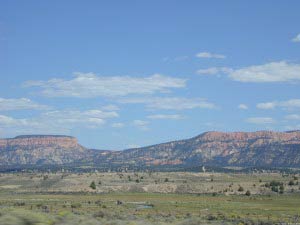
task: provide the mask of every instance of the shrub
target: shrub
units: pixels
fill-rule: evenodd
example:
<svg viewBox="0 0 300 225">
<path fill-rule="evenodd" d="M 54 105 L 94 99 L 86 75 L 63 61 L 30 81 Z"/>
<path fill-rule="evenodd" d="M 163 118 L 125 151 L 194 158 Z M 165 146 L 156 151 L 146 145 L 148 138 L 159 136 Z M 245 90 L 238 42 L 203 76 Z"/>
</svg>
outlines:
<svg viewBox="0 0 300 225">
<path fill-rule="evenodd" d="M 292 186 L 295 185 L 294 181 L 292 180 L 290 181 L 289 181 L 288 185 Z"/>
<path fill-rule="evenodd" d="M 14 206 L 25 206 L 25 202 L 16 202 L 15 204 L 14 202 Z"/>
<path fill-rule="evenodd" d="M 251 193 L 248 189 L 245 194 L 246 196 L 250 196 L 251 194 Z"/>
<path fill-rule="evenodd" d="M 243 192 L 244 190 L 244 189 L 241 185 L 238 189 L 239 192 Z"/>
<path fill-rule="evenodd" d="M 95 213 L 94 212 L 93 217 L 98 218 L 103 218 L 105 215 L 103 211 L 99 211 Z"/>
<path fill-rule="evenodd" d="M 279 191 L 278 186 L 272 186 L 271 189 L 273 192 L 278 192 Z"/>
<path fill-rule="evenodd" d="M 282 184 L 282 183 L 278 181 L 274 181 L 274 180 L 270 182 L 270 186 L 278 186 Z"/>
<path fill-rule="evenodd" d="M 71 203 L 71 208 L 74 208 L 72 209 L 76 208 L 80 208 L 81 206 L 81 204 L 79 203 L 73 203 L 72 205 Z"/>
<path fill-rule="evenodd" d="M 94 181 L 92 181 L 90 185 L 90 189 L 91 188 L 95 190 L 96 189 L 96 185 Z"/>
<path fill-rule="evenodd" d="M 279 188 L 279 193 L 282 194 L 284 193 L 284 185 L 282 183 Z"/>
<path fill-rule="evenodd" d="M 211 214 L 210 213 L 207 217 L 207 220 L 211 220 L 209 221 L 213 220 L 217 220 L 218 219 L 215 215 Z"/>
</svg>

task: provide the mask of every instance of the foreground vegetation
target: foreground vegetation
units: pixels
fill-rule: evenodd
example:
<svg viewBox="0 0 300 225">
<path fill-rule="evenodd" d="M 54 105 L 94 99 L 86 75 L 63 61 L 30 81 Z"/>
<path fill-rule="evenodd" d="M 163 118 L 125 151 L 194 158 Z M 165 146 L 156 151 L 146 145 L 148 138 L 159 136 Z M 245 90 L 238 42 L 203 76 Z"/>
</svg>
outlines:
<svg viewBox="0 0 300 225">
<path fill-rule="evenodd" d="M 7 225 L 56 225 L 120 224 L 263 224 L 300 223 L 300 200 L 298 174 L 283 174 L 273 173 L 263 174 L 177 173 L 125 173 L 121 173 L 57 174 L 46 173 L 40 174 L 1 174 L 0 181 L 0 225 Z"/>
</svg>

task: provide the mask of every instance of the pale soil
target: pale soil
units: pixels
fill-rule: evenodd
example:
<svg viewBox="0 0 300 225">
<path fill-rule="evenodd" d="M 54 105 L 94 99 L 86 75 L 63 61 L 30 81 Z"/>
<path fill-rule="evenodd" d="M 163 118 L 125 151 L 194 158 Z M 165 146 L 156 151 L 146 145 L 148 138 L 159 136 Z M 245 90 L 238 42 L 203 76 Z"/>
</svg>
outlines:
<svg viewBox="0 0 300 225">
<path fill-rule="evenodd" d="M 192 194 L 219 193 L 227 195 L 239 194 L 243 194 L 248 190 L 253 194 L 268 194 L 273 192 L 268 188 L 264 187 L 264 184 L 273 180 L 283 182 L 284 184 L 285 193 L 292 192 L 299 192 L 299 185 L 292 175 L 282 176 L 282 174 L 276 173 L 239 174 L 225 173 L 201 173 L 179 172 L 165 173 L 161 172 L 159 173 L 86 173 L 82 174 L 66 173 L 28 173 L 6 174 L 0 174 L 0 191 L 12 191 L 17 193 L 54 192 L 91 192 L 98 193 L 121 192 L 140 192 L 163 193 L 194 193 Z M 92 181 L 97 185 L 95 190 L 89 187 Z M 288 185 L 290 180 L 294 180 L 296 184 L 292 186 Z M 245 190 L 238 192 L 240 186 Z"/>
</svg>

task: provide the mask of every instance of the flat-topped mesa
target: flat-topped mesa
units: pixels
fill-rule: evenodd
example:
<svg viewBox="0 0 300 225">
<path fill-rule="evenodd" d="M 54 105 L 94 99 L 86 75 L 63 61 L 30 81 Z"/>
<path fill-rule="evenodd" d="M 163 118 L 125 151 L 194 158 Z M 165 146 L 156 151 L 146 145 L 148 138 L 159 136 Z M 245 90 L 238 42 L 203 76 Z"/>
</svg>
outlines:
<svg viewBox="0 0 300 225">
<path fill-rule="evenodd" d="M 21 136 L 18 136 L 14 138 L 0 139 L 0 165 L 43 165 L 59 165 L 67 163 L 73 163 L 86 157 L 86 149 L 78 143 L 76 138 L 68 136 L 52 135 L 25 135 Z"/>
<path fill-rule="evenodd" d="M 21 147 L 22 146 L 31 148 L 45 146 L 59 146 L 63 148 L 75 148 L 79 146 L 79 145 L 76 138 L 70 136 L 56 135 L 24 135 L 22 136 L 18 136 L 14 138 L 2 139 L 0 139 L 0 147 L 4 148 L 10 146 L 17 146 Z"/>
<path fill-rule="evenodd" d="M 213 131 L 204 133 L 196 137 L 196 139 L 199 139 L 203 141 L 219 141 L 224 140 L 245 141 L 257 139 L 261 139 L 279 141 L 283 141 L 285 142 L 290 141 L 292 142 L 297 141 L 299 144 L 300 138 L 300 131 L 294 130 L 296 131 L 283 132 L 267 131 L 245 132 L 223 132 Z"/>
</svg>

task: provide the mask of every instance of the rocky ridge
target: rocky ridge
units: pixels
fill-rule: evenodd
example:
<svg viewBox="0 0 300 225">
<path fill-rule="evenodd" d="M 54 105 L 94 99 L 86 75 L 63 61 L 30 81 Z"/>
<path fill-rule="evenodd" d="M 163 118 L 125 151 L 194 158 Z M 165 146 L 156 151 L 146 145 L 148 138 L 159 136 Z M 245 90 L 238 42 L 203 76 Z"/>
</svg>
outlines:
<svg viewBox="0 0 300 225">
<path fill-rule="evenodd" d="M 268 131 L 246 132 L 214 132 L 207 132 L 189 139 L 169 142 L 140 148 L 129 149 L 121 151 L 104 151 L 88 149 L 78 144 L 77 139 L 69 136 L 49 135 L 27 135 L 9 139 L 0 139 L 0 166 L 7 165 L 57 165 L 70 164 L 74 163 L 84 165 L 124 167 L 130 165 L 143 167 L 172 166 L 190 167 L 204 165 L 222 167 L 228 166 L 251 167 L 300 167 L 300 131 L 280 132 Z"/>
</svg>

